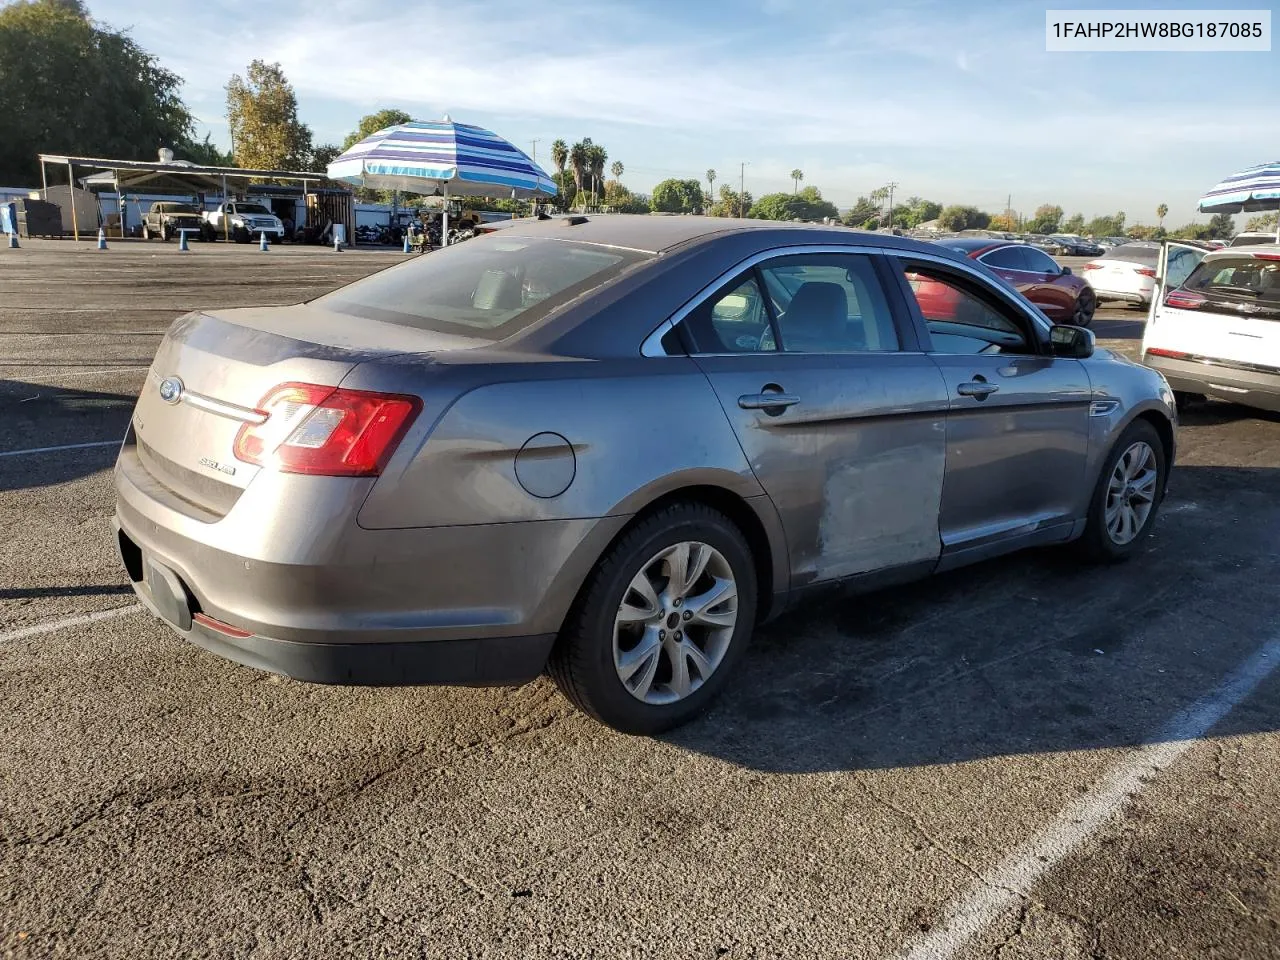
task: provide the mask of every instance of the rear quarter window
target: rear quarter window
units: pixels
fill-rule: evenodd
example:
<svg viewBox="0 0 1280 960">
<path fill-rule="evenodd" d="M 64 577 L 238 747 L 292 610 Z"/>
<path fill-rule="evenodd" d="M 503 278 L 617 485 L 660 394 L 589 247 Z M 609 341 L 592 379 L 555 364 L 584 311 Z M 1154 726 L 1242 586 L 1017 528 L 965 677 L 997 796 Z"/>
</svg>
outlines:
<svg viewBox="0 0 1280 960">
<path fill-rule="evenodd" d="M 1280 260 L 1259 259 L 1251 256 L 1243 257 L 1232 256 L 1202 261 L 1183 283 L 1182 288 L 1212 297 L 1220 297 L 1238 300 L 1250 300 L 1274 303 L 1280 300 Z"/>
</svg>

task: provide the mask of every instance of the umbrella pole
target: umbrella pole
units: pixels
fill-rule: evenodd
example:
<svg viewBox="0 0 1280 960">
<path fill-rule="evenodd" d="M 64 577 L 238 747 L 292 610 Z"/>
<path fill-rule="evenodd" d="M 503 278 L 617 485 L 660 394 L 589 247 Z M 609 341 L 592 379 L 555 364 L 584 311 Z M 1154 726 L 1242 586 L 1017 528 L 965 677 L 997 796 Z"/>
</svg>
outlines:
<svg viewBox="0 0 1280 960">
<path fill-rule="evenodd" d="M 442 226 L 441 247 L 448 246 L 448 185 L 446 181 L 443 190 L 442 221 Z"/>
</svg>

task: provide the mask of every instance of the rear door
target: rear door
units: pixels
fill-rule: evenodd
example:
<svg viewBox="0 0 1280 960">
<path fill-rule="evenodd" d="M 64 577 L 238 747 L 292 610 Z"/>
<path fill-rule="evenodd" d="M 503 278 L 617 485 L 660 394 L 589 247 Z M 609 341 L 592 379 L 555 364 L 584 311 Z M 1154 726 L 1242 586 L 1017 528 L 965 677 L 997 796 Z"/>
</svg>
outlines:
<svg viewBox="0 0 1280 960">
<path fill-rule="evenodd" d="M 917 563 L 932 565 L 939 553 L 938 515 L 945 463 L 946 388 L 937 368 L 919 349 L 913 330 L 891 311 L 874 254 L 816 252 L 762 259 L 707 296 L 677 320 L 693 357 L 708 377 L 756 475 L 777 508 L 786 532 L 793 586 Z"/>
<path fill-rule="evenodd" d="M 1143 345 L 1144 352 L 1154 349 L 1194 357 L 1280 371 L 1280 253 L 1233 251 L 1207 258 L 1203 250 L 1169 242 L 1162 251 L 1159 273 L 1162 282 L 1153 303 Z"/>
<path fill-rule="evenodd" d="M 929 298 L 916 295 L 913 303 L 930 338 L 931 356 L 941 370 L 947 386 L 946 465 L 940 518 L 943 558 L 1002 552 L 1028 543 L 1066 538 L 1081 508 L 1088 443 L 1091 384 L 1081 361 L 1048 355 L 1030 314 L 975 274 L 943 262 L 903 256 L 899 266 L 911 292 L 941 285 L 961 304 L 953 315 L 933 316 Z"/>
</svg>

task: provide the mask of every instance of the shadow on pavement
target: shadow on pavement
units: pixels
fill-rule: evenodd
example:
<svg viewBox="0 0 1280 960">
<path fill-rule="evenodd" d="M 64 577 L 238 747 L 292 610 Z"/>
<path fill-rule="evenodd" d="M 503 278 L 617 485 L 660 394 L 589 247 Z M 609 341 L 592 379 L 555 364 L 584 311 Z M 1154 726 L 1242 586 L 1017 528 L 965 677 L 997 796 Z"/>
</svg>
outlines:
<svg viewBox="0 0 1280 960">
<path fill-rule="evenodd" d="M 136 399 L 134 394 L 99 392 L 3 379 L 0 386 L 0 453 L 13 451 L 120 440 L 124 436 Z M 75 480 L 112 467 L 116 453 L 114 445 L 0 457 L 0 491 L 49 486 Z"/>
<path fill-rule="evenodd" d="M 125 584 L 97 584 L 82 586 L 19 588 L 0 588 L 0 600 L 31 599 L 57 597 L 127 595 L 134 593 L 132 586 Z"/>
<path fill-rule="evenodd" d="M 972 761 L 995 756 L 1124 747 L 1151 741 L 1177 712 L 1213 690 L 1240 664 L 1280 631 L 1280 604 L 1274 592 L 1280 569 L 1275 543 L 1280 530 L 1280 470 L 1187 466 L 1178 470 L 1149 547 L 1125 564 L 1104 567 L 1081 565 L 1068 548 L 1044 549 L 1007 557 L 906 586 L 863 595 L 842 594 L 786 615 L 760 632 L 725 695 L 706 717 L 663 738 L 683 748 L 758 771 L 804 773 L 865 768 L 897 768 Z M 1280 730 L 1279 673 L 1272 677 L 1271 697 L 1238 714 L 1252 730 Z"/>
</svg>

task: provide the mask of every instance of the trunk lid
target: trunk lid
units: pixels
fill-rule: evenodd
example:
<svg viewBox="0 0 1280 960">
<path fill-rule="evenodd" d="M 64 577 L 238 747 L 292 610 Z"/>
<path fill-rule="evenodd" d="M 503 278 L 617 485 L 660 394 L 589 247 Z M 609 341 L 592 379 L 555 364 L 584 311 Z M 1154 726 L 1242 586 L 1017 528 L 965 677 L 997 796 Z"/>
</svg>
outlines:
<svg viewBox="0 0 1280 960">
<path fill-rule="evenodd" d="M 263 420 L 255 408 L 274 387 L 290 382 L 335 386 L 359 363 L 404 353 L 420 353 L 484 345 L 485 341 L 428 332 L 329 312 L 305 304 L 291 307 L 254 308 L 190 314 L 175 321 L 161 342 L 136 406 L 124 453 L 130 458 L 129 466 L 145 469 L 149 489 L 157 484 L 189 514 L 209 521 L 224 516 L 262 468 L 236 459 L 233 452 L 236 435 L 245 424 Z"/>
</svg>

